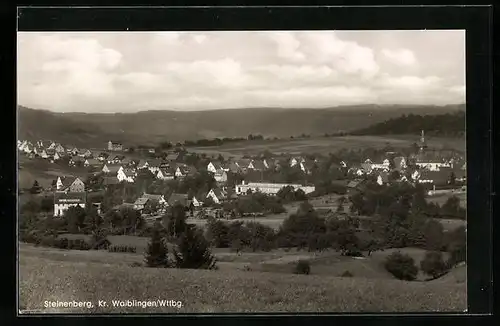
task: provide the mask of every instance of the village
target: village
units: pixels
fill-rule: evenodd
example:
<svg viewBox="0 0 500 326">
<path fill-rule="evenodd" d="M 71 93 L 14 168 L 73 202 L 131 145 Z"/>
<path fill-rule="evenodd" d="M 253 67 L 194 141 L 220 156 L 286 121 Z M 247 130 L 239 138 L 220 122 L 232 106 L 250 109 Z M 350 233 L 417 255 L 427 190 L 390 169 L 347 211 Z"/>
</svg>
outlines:
<svg viewBox="0 0 500 326">
<path fill-rule="evenodd" d="M 30 160 L 45 160 L 54 165 L 63 162 L 70 167 L 82 167 L 88 171 L 89 176 L 101 178 L 101 189 L 96 189 L 87 184 L 83 178 L 67 175 L 59 175 L 46 191 L 53 192 L 54 202 L 53 216 L 62 216 L 70 206 L 79 206 L 83 208 L 88 205 L 87 194 L 105 189 L 121 183 L 134 184 L 140 174 L 148 173 L 155 180 L 166 183 L 195 176 L 202 172 L 208 173 L 215 181 L 213 188 L 193 193 L 148 193 L 144 191 L 134 201 L 128 202 L 123 198 L 121 203 L 112 208 L 130 207 L 140 212 L 146 220 L 153 221 L 165 213 L 168 208 L 180 203 L 195 217 L 215 216 L 228 218 L 232 213 L 223 210 L 221 205 L 242 196 L 257 192 L 273 196 L 286 187 L 291 187 L 294 191 L 301 190 L 308 196 L 318 195 L 314 184 L 300 177 L 293 183 L 278 183 L 263 179 L 264 172 L 278 172 L 284 165 L 306 176 L 310 175 L 322 163 L 321 158 L 313 159 L 299 156 L 277 157 L 257 157 L 230 159 L 218 158 L 207 158 L 208 164 L 200 169 L 184 162 L 185 151 L 172 151 L 157 154 L 154 148 L 145 150 L 143 155 L 133 154 L 120 143 L 111 141 L 101 150 L 81 148 L 45 140 L 36 141 L 20 140 L 18 144 L 19 152 Z M 343 187 L 349 192 L 361 189 L 363 182 L 370 178 L 380 185 L 396 182 L 426 185 L 429 195 L 450 192 L 465 192 L 466 173 L 466 164 L 461 156 L 448 159 L 425 159 L 426 144 L 423 130 L 418 153 L 410 157 L 399 156 L 394 152 L 388 152 L 384 161 L 373 161 L 369 158 L 357 164 L 347 163 L 343 160 L 332 165 L 345 173 L 341 180 L 324 180 Z M 92 202 L 100 214 L 100 202 Z M 239 176 L 238 181 L 229 180 L 228 176 Z M 257 181 L 249 176 L 261 174 Z"/>
</svg>

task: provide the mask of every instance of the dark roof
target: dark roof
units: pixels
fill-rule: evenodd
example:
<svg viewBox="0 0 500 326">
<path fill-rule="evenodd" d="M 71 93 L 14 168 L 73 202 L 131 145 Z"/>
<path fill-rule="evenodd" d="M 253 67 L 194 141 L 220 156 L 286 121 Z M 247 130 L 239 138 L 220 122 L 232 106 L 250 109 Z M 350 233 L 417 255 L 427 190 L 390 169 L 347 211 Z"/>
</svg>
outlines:
<svg viewBox="0 0 500 326">
<path fill-rule="evenodd" d="M 121 182 L 115 177 L 103 177 L 103 184 L 106 185 L 111 185 L 118 184 Z"/>
<path fill-rule="evenodd" d="M 179 156 L 179 153 L 169 153 L 166 157 L 167 160 L 177 160 Z"/>
<path fill-rule="evenodd" d="M 170 206 L 174 206 L 177 203 L 179 203 L 185 206 L 188 206 L 189 204 L 188 199 L 188 195 L 186 194 L 172 193 L 167 202 Z"/>
<path fill-rule="evenodd" d="M 155 194 L 151 194 L 143 193 L 141 197 L 143 198 L 152 199 L 150 200 L 160 201 L 163 195 Z"/>
<path fill-rule="evenodd" d="M 99 160 L 91 158 L 90 158 L 85 161 L 87 161 L 89 165 L 100 165 L 102 164 Z"/>
<path fill-rule="evenodd" d="M 119 171 L 120 167 L 122 167 L 121 165 L 109 164 L 105 164 L 105 165 L 108 169 L 110 174 L 111 173 L 117 173 Z M 104 170 L 104 165 L 103 168 Z"/>
<path fill-rule="evenodd" d="M 57 204 L 65 203 L 72 204 L 70 203 L 77 204 L 84 204 L 86 201 L 86 193 L 84 192 L 55 192 L 54 195 L 54 202 Z"/>
</svg>

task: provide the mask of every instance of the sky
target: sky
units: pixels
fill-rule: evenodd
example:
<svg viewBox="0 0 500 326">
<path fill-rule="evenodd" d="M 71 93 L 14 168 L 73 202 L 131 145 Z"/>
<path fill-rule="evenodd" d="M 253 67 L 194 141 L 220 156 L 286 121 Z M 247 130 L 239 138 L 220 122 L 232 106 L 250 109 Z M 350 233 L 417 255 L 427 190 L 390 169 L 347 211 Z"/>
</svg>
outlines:
<svg viewBox="0 0 500 326">
<path fill-rule="evenodd" d="M 440 105 L 465 103 L 465 32 L 461 30 L 419 31 L 231 31 L 191 32 L 18 32 L 17 74 L 18 104 L 32 108 L 63 112 L 134 112 L 148 110 L 202 110 L 257 107 L 318 108 L 363 104 L 379 104 Z"/>
</svg>

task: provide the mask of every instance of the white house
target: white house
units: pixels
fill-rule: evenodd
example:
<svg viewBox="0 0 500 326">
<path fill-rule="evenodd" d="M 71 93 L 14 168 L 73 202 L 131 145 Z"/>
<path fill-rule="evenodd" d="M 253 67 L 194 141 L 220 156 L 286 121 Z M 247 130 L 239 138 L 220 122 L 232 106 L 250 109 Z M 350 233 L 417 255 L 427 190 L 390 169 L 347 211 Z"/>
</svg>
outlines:
<svg viewBox="0 0 500 326">
<path fill-rule="evenodd" d="M 210 162 L 207 166 L 207 171 L 209 172 L 216 173 L 220 170 L 223 169 L 222 165 L 218 162 Z"/>
<path fill-rule="evenodd" d="M 157 178 L 161 180 L 173 180 L 175 176 L 175 170 L 174 170 L 170 168 L 168 169 L 159 169 L 156 175 Z"/>
<path fill-rule="evenodd" d="M 219 204 L 225 199 L 226 199 L 227 195 L 225 192 L 218 188 L 214 188 L 216 189 L 212 189 L 207 193 L 206 198 L 211 198 L 214 203 Z"/>
<path fill-rule="evenodd" d="M 226 171 L 225 171 L 221 169 L 221 170 L 216 171 L 214 175 L 214 178 L 217 182 L 222 183 L 227 182 L 228 177 Z"/>
<path fill-rule="evenodd" d="M 421 168 L 424 169 L 431 171 L 438 171 L 442 168 L 451 168 L 451 164 L 447 162 L 416 162 L 416 165 Z"/>
<path fill-rule="evenodd" d="M 81 208 L 85 208 L 86 198 L 86 192 L 54 192 L 54 216 L 62 216 L 66 210 L 70 207 L 76 206 L 80 206 Z"/>
<path fill-rule="evenodd" d="M 246 194 L 249 189 L 253 192 L 260 192 L 269 195 L 275 195 L 283 188 L 289 186 L 293 187 L 295 191 L 296 190 L 300 189 L 304 191 L 305 195 L 306 194 L 316 191 L 314 186 L 303 186 L 299 184 L 263 183 L 247 183 L 243 180 L 242 183 L 238 185 L 236 185 L 235 189 L 235 193 L 238 195 Z"/>
<path fill-rule="evenodd" d="M 121 168 L 123 169 L 119 169 L 117 173 L 117 178 L 120 182 L 125 181 L 131 183 L 135 182 L 136 173 L 133 170 L 129 169 L 125 169 Z"/>
<path fill-rule="evenodd" d="M 85 185 L 83 181 L 79 178 L 77 177 L 58 177 L 57 181 L 56 182 L 56 190 L 60 191 L 76 193 L 79 192 L 85 192 Z"/>
</svg>

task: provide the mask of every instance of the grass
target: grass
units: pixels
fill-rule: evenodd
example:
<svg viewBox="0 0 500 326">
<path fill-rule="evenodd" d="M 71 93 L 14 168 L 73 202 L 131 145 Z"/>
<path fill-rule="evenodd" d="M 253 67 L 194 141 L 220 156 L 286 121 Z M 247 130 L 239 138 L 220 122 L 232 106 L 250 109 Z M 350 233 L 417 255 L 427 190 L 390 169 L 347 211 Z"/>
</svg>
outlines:
<svg viewBox="0 0 500 326">
<path fill-rule="evenodd" d="M 339 278 L 334 276 L 314 275 L 285 275 L 255 272 L 160 269 L 120 266 L 91 262 L 52 261 L 48 258 L 20 255 L 20 308 L 57 313 L 82 312 L 98 312 L 127 313 L 131 312 L 154 313 L 167 313 L 258 312 L 439 312 L 464 311 L 466 307 L 465 285 L 451 282 L 432 283 L 428 282 L 405 282 L 397 280 L 387 280 L 381 281 L 359 278 Z M 158 299 L 182 301 L 182 308 L 162 307 L 141 308 L 111 307 L 111 301 L 115 299 L 122 300 L 154 300 Z M 46 300 L 69 301 L 73 300 L 94 302 L 94 308 L 74 308 L 44 309 L 43 304 Z M 97 300 L 104 300 L 108 302 L 108 307 L 97 307 Z"/>
<path fill-rule="evenodd" d="M 420 139 L 414 135 L 395 135 L 393 136 L 359 136 L 327 137 L 315 137 L 303 139 L 290 139 L 236 142 L 224 144 L 220 146 L 196 147 L 189 147 L 188 151 L 213 155 L 233 156 L 237 157 L 246 154 L 252 155 L 260 153 L 266 150 L 276 153 L 287 153 L 291 154 L 308 153 L 319 153 L 326 154 L 344 148 L 358 149 L 371 147 L 372 148 L 382 148 L 389 144 L 394 147 L 407 147 Z M 465 150 L 465 141 L 459 139 L 435 137 L 427 140 L 429 147 L 438 149 L 443 147 L 452 148 L 464 152 Z"/>
</svg>

